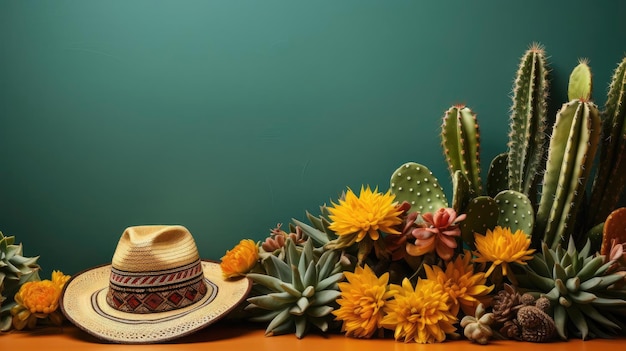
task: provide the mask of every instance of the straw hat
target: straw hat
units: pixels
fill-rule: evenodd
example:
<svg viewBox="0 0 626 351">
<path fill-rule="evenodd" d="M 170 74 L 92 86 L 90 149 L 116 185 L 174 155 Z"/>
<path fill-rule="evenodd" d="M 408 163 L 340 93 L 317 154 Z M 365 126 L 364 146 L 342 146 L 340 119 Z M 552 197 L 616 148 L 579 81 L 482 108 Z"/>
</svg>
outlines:
<svg viewBox="0 0 626 351">
<path fill-rule="evenodd" d="M 251 285 L 249 279 L 224 280 L 218 263 L 200 260 L 195 242 L 189 231 L 184 226 L 135 226 L 126 229 L 120 239 L 110 264 L 89 269 L 74 276 L 66 283 L 60 302 L 60 307 L 65 316 L 78 327 L 100 339 L 117 343 L 154 343 L 173 339 L 189 334 L 214 322 L 228 313 L 247 296 Z"/>
</svg>

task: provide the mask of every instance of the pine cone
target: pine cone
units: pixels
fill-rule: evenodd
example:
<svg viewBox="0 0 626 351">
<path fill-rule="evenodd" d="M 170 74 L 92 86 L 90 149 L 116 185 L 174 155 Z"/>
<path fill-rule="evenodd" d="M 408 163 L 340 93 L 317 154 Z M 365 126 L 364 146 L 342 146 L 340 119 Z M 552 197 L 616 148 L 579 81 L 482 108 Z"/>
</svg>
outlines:
<svg viewBox="0 0 626 351">
<path fill-rule="evenodd" d="M 512 319 L 505 322 L 504 321 L 504 325 L 499 331 L 502 335 L 509 339 L 512 339 L 520 341 L 522 340 L 522 331 L 521 327 L 516 319 Z"/>
<path fill-rule="evenodd" d="M 514 286 L 505 283 L 504 289 L 499 291 L 493 298 L 493 312 L 495 321 L 499 323 L 504 323 L 515 319 L 517 310 L 522 306 L 522 299 L 520 294 L 516 290 Z"/>
</svg>

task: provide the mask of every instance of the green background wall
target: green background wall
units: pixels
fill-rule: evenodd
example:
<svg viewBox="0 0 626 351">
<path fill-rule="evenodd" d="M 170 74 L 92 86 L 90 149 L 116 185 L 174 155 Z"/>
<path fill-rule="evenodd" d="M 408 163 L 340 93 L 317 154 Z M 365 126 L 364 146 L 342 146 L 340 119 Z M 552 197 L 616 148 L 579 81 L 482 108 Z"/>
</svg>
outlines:
<svg viewBox="0 0 626 351">
<path fill-rule="evenodd" d="M 626 51 L 625 1 L 570 1 L 563 3 L 540 1 L 144 1 L 57 1 L 0 1 L 0 230 L 23 243 L 26 255 L 40 255 L 45 277 L 55 268 L 71 273 L 109 261 L 120 234 L 129 225 L 170 223 L 182 224 L 192 230 L 203 258 L 218 259 L 244 236 L 261 241 L 276 223 L 304 217 L 306 209 L 316 213 L 319 205 L 335 199 L 348 186 L 356 190 L 364 183 L 387 190 L 390 173 L 403 162 L 416 161 L 429 165 L 446 187 L 450 187 L 438 136 L 441 115 L 451 104 L 463 102 L 477 112 L 482 133 L 483 169 L 495 154 L 506 151 L 511 85 L 519 58 L 532 41 L 545 44 L 552 65 L 553 109 L 564 101 L 568 74 L 581 56 L 589 58 L 594 71 L 596 100 L 601 105 L 611 72 Z"/>
</svg>

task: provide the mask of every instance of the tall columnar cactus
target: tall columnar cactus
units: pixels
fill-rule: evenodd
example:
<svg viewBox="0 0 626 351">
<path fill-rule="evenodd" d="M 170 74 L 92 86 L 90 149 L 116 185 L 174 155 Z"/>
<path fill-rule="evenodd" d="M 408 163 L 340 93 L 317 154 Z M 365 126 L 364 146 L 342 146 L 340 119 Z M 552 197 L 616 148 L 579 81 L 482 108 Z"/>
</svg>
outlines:
<svg viewBox="0 0 626 351">
<path fill-rule="evenodd" d="M 599 164 L 594 181 L 589 206 L 589 227 L 602 222 L 616 207 L 626 185 L 626 66 L 626 58 L 625 56 L 613 74 L 604 111 L 602 111 L 603 121 L 603 133 Z"/>
<path fill-rule="evenodd" d="M 509 189 L 521 192 L 528 196 L 534 193 L 534 189 L 538 183 L 538 176 L 544 155 L 546 139 L 545 135 L 548 91 L 548 68 L 543 47 L 538 44 L 533 44 L 526 52 L 522 58 L 516 76 L 513 91 L 513 104 L 511 108 L 511 129 L 509 134 L 508 151 L 508 179 Z"/>
<path fill-rule="evenodd" d="M 480 174 L 480 135 L 476 115 L 467 107 L 463 105 L 456 105 L 447 110 L 444 115 L 441 136 L 446 159 L 451 176 L 454 177 L 454 173 L 459 170 L 466 175 L 473 191 L 477 194 L 482 194 L 482 186 Z"/>
<path fill-rule="evenodd" d="M 577 218 L 577 213 L 583 200 L 586 186 L 600 138 L 601 130 L 601 119 L 596 105 L 589 101 L 590 91 L 589 93 L 564 104 L 557 114 L 555 123 L 550 141 L 547 164 L 543 180 L 542 193 L 536 216 L 536 224 L 533 234 L 536 240 L 541 239 L 554 249 L 561 243 L 568 240 L 574 232 L 574 225 Z M 574 79 L 578 74 L 591 74 L 589 69 L 584 70 L 577 69 L 572 74 Z M 587 65 L 581 61 L 581 65 Z"/>
</svg>

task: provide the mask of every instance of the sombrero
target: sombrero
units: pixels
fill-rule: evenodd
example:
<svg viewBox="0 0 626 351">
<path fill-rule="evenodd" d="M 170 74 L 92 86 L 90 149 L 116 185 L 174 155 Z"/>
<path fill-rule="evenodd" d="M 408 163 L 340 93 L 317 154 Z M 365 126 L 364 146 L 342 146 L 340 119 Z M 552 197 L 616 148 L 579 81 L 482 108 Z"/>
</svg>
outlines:
<svg viewBox="0 0 626 351">
<path fill-rule="evenodd" d="M 89 269 L 75 275 L 65 285 L 60 302 L 60 307 L 66 318 L 78 327 L 100 339 L 116 343 L 154 343 L 171 340 L 194 332 L 218 320 L 237 306 L 249 293 L 251 285 L 249 279 L 225 280 L 218 263 L 200 259 L 195 242 L 191 234 L 184 226 L 136 226 L 127 228 L 122 234 L 110 264 Z"/>
</svg>

